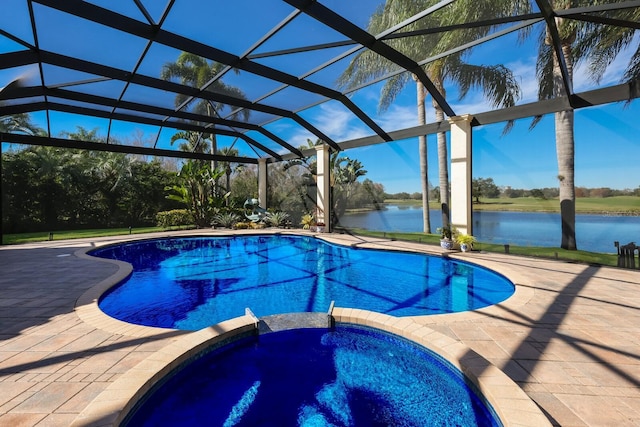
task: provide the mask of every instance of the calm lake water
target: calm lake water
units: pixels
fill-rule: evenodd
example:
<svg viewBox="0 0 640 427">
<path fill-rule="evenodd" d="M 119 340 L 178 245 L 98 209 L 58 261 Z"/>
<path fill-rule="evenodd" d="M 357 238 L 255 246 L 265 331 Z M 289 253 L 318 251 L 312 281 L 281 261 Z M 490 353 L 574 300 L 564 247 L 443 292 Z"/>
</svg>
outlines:
<svg viewBox="0 0 640 427">
<path fill-rule="evenodd" d="M 560 213 L 503 212 L 473 211 L 473 234 L 482 242 L 531 246 L 559 247 L 561 239 Z M 606 253 L 617 253 L 613 241 L 619 241 L 622 245 L 633 241 L 640 244 L 640 216 L 576 215 L 576 237 L 579 250 Z M 415 232 L 422 232 L 422 208 L 389 205 L 387 210 L 345 215 L 340 220 L 341 225 L 350 228 L 361 228 L 378 231 Z M 440 210 L 431 210 L 431 226 L 433 234 L 441 225 Z"/>
</svg>

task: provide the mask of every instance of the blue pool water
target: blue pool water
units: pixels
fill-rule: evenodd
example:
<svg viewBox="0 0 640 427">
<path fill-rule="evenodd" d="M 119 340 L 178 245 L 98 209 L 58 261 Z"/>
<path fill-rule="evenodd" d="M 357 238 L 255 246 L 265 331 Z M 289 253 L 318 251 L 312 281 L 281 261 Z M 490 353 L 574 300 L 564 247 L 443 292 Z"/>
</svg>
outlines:
<svg viewBox="0 0 640 427">
<path fill-rule="evenodd" d="M 201 425 L 234 426 L 495 426 L 502 425 L 493 412 L 465 381 L 461 372 L 427 349 L 387 334 L 368 329 L 337 326 L 335 330 L 303 329 L 278 332 L 242 339 L 213 351 L 188 364 L 150 394 L 128 420 L 128 426 L 192 426 Z"/>
<path fill-rule="evenodd" d="M 513 294 L 515 286 L 505 278 L 487 269 L 437 256 L 354 248 L 330 244 L 310 236 L 272 235 L 165 239 L 128 243 L 92 251 L 92 255 L 126 261 L 133 265 L 133 273 L 128 279 L 108 292 L 99 302 L 100 308 L 110 316 L 132 323 L 159 327 L 195 330 L 244 314 L 247 306 L 259 317 L 275 314 L 295 312 L 326 312 L 332 300 L 339 307 L 361 308 L 396 316 L 407 316 L 459 312 L 476 309 L 501 302 Z"/>
</svg>

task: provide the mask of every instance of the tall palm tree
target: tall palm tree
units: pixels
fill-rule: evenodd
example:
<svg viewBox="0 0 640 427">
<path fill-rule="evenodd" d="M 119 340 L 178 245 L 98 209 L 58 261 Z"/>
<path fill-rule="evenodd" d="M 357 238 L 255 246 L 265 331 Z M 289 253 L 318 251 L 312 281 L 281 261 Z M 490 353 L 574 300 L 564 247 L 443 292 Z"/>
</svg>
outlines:
<svg viewBox="0 0 640 427">
<path fill-rule="evenodd" d="M 601 79 L 607 68 L 624 48 L 631 46 L 634 41 L 635 29 L 628 27 L 602 25 L 556 17 L 555 22 L 558 32 L 561 52 L 568 74 L 568 79 L 572 84 L 574 66 L 583 60 L 586 64 L 591 78 L 597 82 Z M 558 165 L 559 195 L 561 218 L 561 248 L 569 250 L 577 250 L 575 228 L 575 163 L 574 114 L 573 108 L 555 113 L 556 154 Z M 539 51 L 536 70 L 539 83 L 539 99 L 543 100 L 567 95 L 561 70 L 560 62 L 553 48 L 552 38 L 548 29 L 540 35 Z M 640 78 L 640 46 L 632 55 L 623 76 L 624 82 L 633 82 Z M 637 23 L 640 19 L 640 11 L 637 7 L 613 12 L 611 17 Z M 555 0 L 551 2 L 554 8 L 567 9 L 578 5 L 572 0 Z M 539 121 L 537 117 L 532 124 L 533 127 Z"/>
<path fill-rule="evenodd" d="M 167 63 L 162 67 L 161 78 L 168 80 L 177 78 L 182 84 L 199 88 L 206 87 L 206 91 L 214 92 L 246 100 L 244 93 L 238 88 L 223 83 L 220 79 L 214 80 L 226 66 L 217 62 L 209 62 L 206 58 L 187 52 L 181 52 L 175 63 Z M 195 97 L 189 104 L 194 104 L 193 108 L 196 113 L 214 117 L 224 108 L 225 104 Z M 232 117 L 246 120 L 249 116 L 249 110 L 242 109 Z M 189 99 L 187 95 L 177 94 L 174 105 L 179 106 Z M 215 132 L 211 132 L 211 154 L 216 154 L 217 148 Z M 213 168 L 215 169 L 217 165 L 214 160 Z M 235 68 L 233 72 L 239 72 Z M 212 80 L 214 82 L 207 86 Z"/>
<path fill-rule="evenodd" d="M 164 80 L 178 79 L 181 84 L 199 88 L 206 88 L 206 91 L 213 92 L 246 100 L 244 93 L 238 88 L 226 84 L 216 77 L 227 67 L 219 62 L 209 62 L 206 58 L 187 52 L 181 52 L 175 63 L 167 63 L 162 67 L 161 76 Z M 200 98 L 194 98 L 187 105 L 192 104 L 194 112 L 212 117 L 218 116 L 220 111 L 224 108 L 225 104 Z M 217 141 L 214 129 L 210 135 L 211 151 L 212 155 L 217 153 Z M 243 109 L 233 115 L 232 119 L 248 119 L 250 111 Z M 177 94 L 174 105 L 179 106 L 190 99 L 187 95 Z M 212 195 L 216 197 L 218 190 L 218 178 L 217 176 Z M 212 160 L 211 165 L 212 171 L 218 168 L 217 160 Z M 237 68 L 233 71 L 238 73 Z"/>
<path fill-rule="evenodd" d="M 512 106 L 520 95 L 520 89 L 511 71 L 500 65 L 494 66 L 473 65 L 465 62 L 464 57 L 470 53 L 466 50 L 432 61 L 424 66 L 424 70 L 442 96 L 446 96 L 445 83 L 449 81 L 459 85 L 461 99 L 473 88 L 480 88 L 487 99 L 495 106 Z M 529 4 L 525 0 L 493 1 L 480 7 L 468 0 L 460 0 L 435 13 L 430 15 L 404 28 L 408 31 L 426 28 L 436 28 L 459 22 L 473 22 L 486 18 L 494 18 L 528 10 Z M 483 36 L 491 30 L 490 26 L 475 28 L 470 28 L 426 36 L 394 39 L 385 41 L 410 58 L 426 59 Z M 342 87 L 350 88 L 397 70 L 396 66 L 375 53 L 365 50 L 358 54 L 337 81 Z M 435 4 L 429 0 L 388 0 L 385 4 L 372 15 L 367 30 L 372 34 L 378 34 Z M 379 111 L 385 111 L 408 82 L 416 82 L 419 124 L 425 124 L 424 108 L 427 92 L 421 81 L 407 72 L 389 78 L 382 89 L 379 105 Z M 445 133 L 438 133 L 437 139 L 440 194 L 442 221 L 445 225 L 450 223 L 449 199 L 448 157 Z M 424 232 L 430 233 L 426 137 L 419 137 L 419 150 L 423 196 Z M 436 100 L 432 100 L 436 121 L 444 121 L 444 112 Z"/>
<path fill-rule="evenodd" d="M 224 173 L 226 178 L 225 185 L 225 191 L 230 194 L 231 190 L 231 175 L 239 166 L 235 165 L 228 161 L 222 161 L 221 169 Z M 229 147 L 225 147 L 218 151 L 221 155 L 233 157 L 238 156 L 239 152 L 237 148 Z M 227 196 L 226 201 L 227 207 L 231 201 Z"/>
</svg>

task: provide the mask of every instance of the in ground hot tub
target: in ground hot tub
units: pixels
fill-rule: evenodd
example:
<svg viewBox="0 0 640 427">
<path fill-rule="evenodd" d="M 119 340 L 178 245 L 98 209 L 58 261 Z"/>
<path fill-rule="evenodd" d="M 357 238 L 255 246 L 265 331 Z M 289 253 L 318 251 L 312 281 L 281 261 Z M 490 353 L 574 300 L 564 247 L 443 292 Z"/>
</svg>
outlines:
<svg viewBox="0 0 640 427">
<path fill-rule="evenodd" d="M 125 421 L 126 426 L 165 426 L 188 425 L 246 426 L 428 426 L 442 425 L 471 426 L 498 426 L 502 424 L 491 407 L 457 369 L 433 352 L 402 338 L 368 327 L 338 324 L 334 329 L 294 329 L 241 338 L 193 359 L 152 391 Z"/>
</svg>

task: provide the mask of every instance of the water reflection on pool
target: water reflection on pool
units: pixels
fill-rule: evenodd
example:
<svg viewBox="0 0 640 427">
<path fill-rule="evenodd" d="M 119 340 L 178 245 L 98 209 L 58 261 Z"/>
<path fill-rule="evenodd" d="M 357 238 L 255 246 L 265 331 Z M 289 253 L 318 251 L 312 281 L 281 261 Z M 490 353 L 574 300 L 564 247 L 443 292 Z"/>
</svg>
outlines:
<svg viewBox="0 0 640 427">
<path fill-rule="evenodd" d="M 485 268 L 441 257 L 422 254 L 355 248 L 332 244 L 311 236 L 277 235 L 249 235 L 245 236 L 165 239 L 129 243 L 98 249 L 91 255 L 130 262 L 134 266 L 132 275 L 101 298 L 99 305 L 104 312 L 120 320 L 142 325 L 191 330 L 196 330 L 243 314 L 247 306 L 259 317 L 280 313 L 326 311 L 333 300 L 336 306 L 360 308 L 396 316 L 409 316 L 458 312 L 476 309 L 501 302 L 513 294 L 516 287 L 504 277 Z"/>
</svg>

